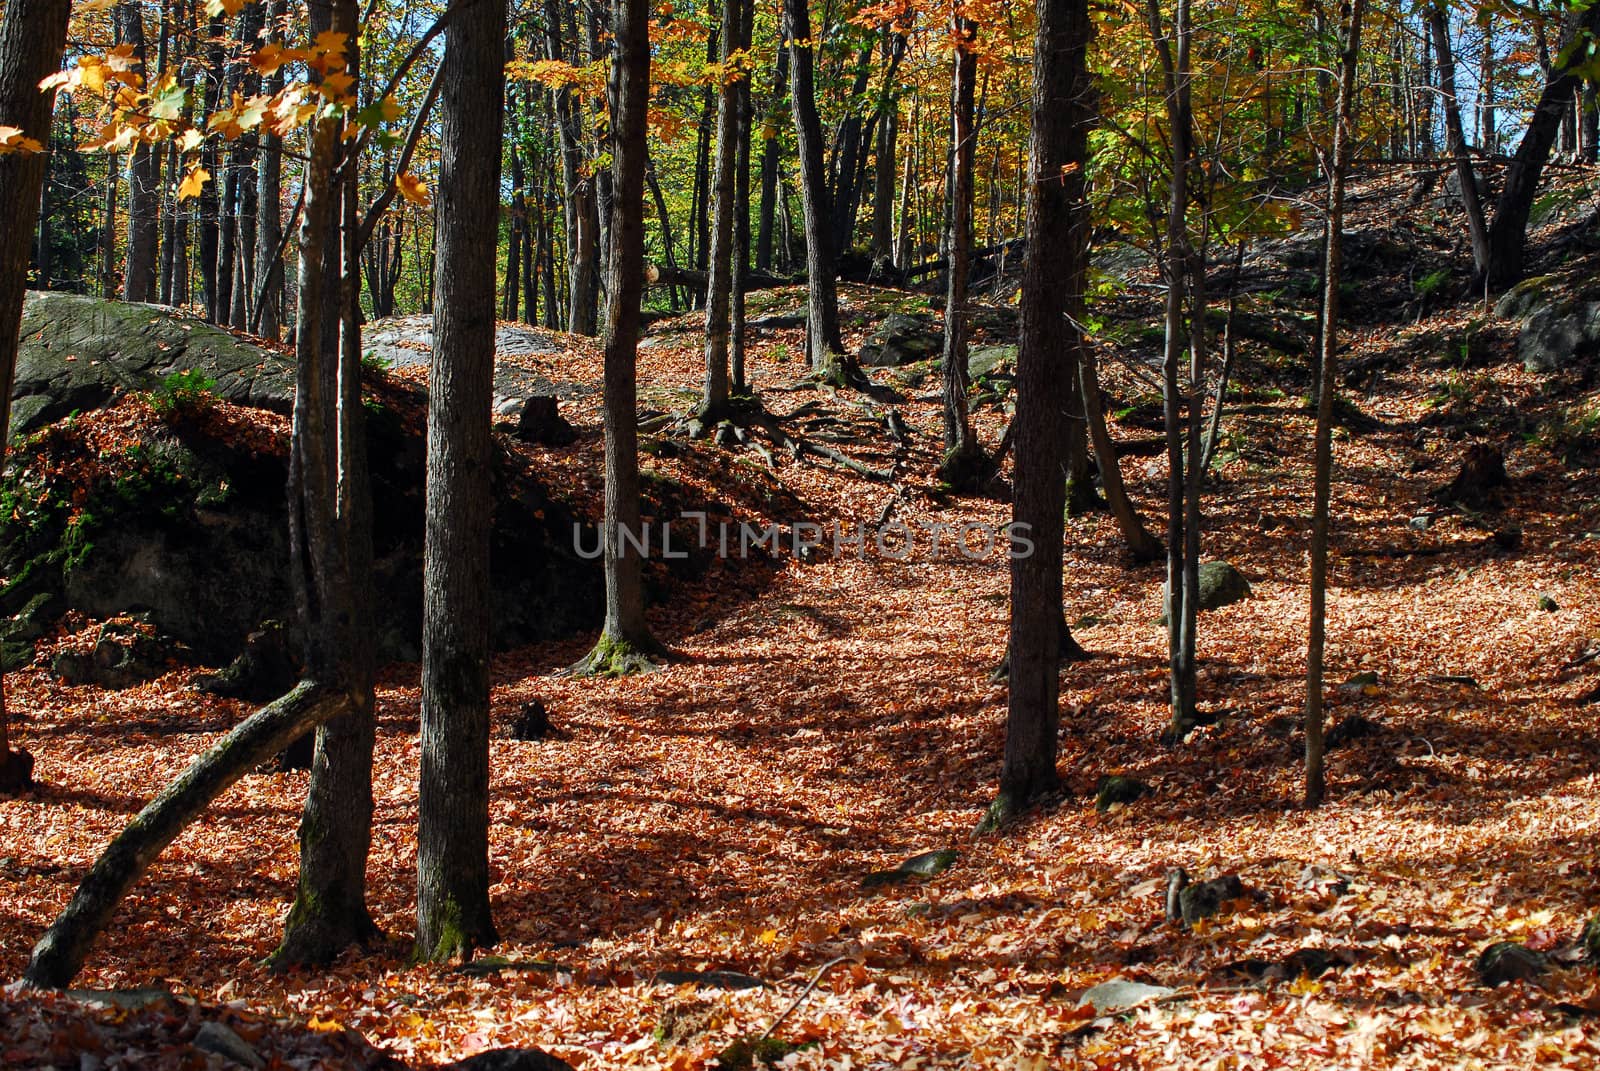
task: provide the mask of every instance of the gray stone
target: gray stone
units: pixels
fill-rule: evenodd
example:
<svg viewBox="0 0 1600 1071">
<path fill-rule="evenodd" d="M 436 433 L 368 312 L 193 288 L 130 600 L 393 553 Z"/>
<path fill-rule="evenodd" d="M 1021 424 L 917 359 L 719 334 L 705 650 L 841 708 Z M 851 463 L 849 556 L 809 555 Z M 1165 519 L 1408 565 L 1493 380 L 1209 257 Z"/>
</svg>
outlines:
<svg viewBox="0 0 1600 1071">
<path fill-rule="evenodd" d="M 277 353 L 241 340 L 182 311 L 164 306 L 118 302 L 62 293 L 30 292 L 25 299 L 10 426 L 12 436 L 33 431 L 75 411 L 101 407 L 123 393 L 160 390 L 168 376 L 191 371 L 215 384 L 208 389 L 224 400 L 285 413 L 292 411 L 294 372 L 292 363 Z"/>
<path fill-rule="evenodd" d="M 202 1024 L 193 1041 L 194 1047 L 202 1051 L 215 1054 L 236 1064 L 253 1069 L 261 1069 L 267 1065 L 254 1049 L 235 1032 L 225 1025 L 213 1021 Z"/>
<path fill-rule="evenodd" d="M 574 1071 L 572 1065 L 537 1048 L 526 1047 L 488 1050 L 443 1066 L 443 1071 Z"/>
<path fill-rule="evenodd" d="M 968 370 L 970 376 L 974 381 L 993 374 L 1013 371 L 1016 365 L 1018 350 L 1017 345 L 996 345 L 970 348 L 968 358 Z"/>
<path fill-rule="evenodd" d="M 1560 282 L 1549 275 L 1527 278 L 1500 296 L 1494 307 L 1495 316 L 1504 319 L 1522 320 L 1547 301 L 1549 293 Z"/>
<path fill-rule="evenodd" d="M 596 392 L 593 386 L 564 380 L 553 380 L 520 364 L 521 359 L 554 356 L 565 351 L 554 332 L 524 324 L 499 324 L 496 330 L 495 390 L 502 398 L 523 398 L 533 395 L 551 395 L 565 399 L 582 397 Z M 427 367 L 432 359 L 432 316 L 415 315 L 374 321 L 364 326 L 362 342 L 364 355 L 368 361 L 395 368 Z"/>
<path fill-rule="evenodd" d="M 893 313 L 887 317 L 874 333 L 863 343 L 858 356 L 863 367 L 895 367 L 933 358 L 941 352 L 943 343 L 942 331 L 927 318 L 903 313 Z"/>
<path fill-rule="evenodd" d="M 1126 805 L 1136 801 L 1150 792 L 1149 785 L 1137 779 L 1122 775 L 1110 775 L 1102 778 L 1098 785 L 1095 806 L 1097 811 L 1105 812 L 1115 805 Z"/>
<path fill-rule="evenodd" d="M 1201 563 L 1198 571 L 1199 611 L 1211 611 L 1241 601 L 1251 595 L 1251 586 L 1242 573 L 1226 561 L 1216 560 Z M 1162 592 L 1163 610 L 1162 625 L 1166 620 L 1166 611 L 1169 601 L 1167 586 L 1163 583 Z"/>
<path fill-rule="evenodd" d="M 1099 984 L 1085 991 L 1079 1001 L 1079 1005 L 1092 1007 L 1099 1015 L 1109 1015 L 1131 1010 L 1173 996 L 1177 990 L 1165 986 L 1153 985 L 1123 978 L 1117 978 Z"/>
<path fill-rule="evenodd" d="M 1527 370 L 1533 372 L 1559 372 L 1600 350 L 1600 302 L 1564 300 L 1538 306 L 1523 322 L 1518 341 L 1518 354 Z"/>
</svg>

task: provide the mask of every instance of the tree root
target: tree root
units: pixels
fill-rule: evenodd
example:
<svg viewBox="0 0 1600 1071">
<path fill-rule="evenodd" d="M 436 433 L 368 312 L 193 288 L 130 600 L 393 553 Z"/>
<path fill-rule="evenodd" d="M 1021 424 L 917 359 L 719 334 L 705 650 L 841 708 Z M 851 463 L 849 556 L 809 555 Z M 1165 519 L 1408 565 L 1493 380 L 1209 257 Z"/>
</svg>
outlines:
<svg viewBox="0 0 1600 1071">
<path fill-rule="evenodd" d="M 649 636 L 632 640 L 619 637 L 608 630 L 603 632 L 593 649 L 565 671 L 564 675 L 580 678 L 596 677 L 605 678 L 618 678 L 655 672 L 670 654 L 666 648 Z"/>
</svg>

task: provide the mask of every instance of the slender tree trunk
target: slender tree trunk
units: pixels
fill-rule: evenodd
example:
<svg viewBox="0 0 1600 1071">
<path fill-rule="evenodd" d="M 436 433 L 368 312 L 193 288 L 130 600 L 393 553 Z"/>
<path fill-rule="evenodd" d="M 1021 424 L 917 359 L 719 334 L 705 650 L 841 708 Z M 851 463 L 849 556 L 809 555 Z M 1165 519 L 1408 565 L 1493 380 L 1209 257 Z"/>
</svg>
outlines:
<svg viewBox="0 0 1600 1071">
<path fill-rule="evenodd" d="M 15 127 L 42 146 L 48 144 L 55 93 L 40 92 L 39 83 L 59 68 L 64 47 L 71 0 L 9 0 L 0 16 L 0 125 Z M 19 345 L 20 324 L 26 288 L 29 249 L 46 174 L 46 154 L 21 152 L 0 155 L 0 218 L 8 222 L 0 231 L 0 469 L 9 437 L 10 404 Z M 0 795 L 23 791 L 31 785 L 33 758 L 26 750 L 11 748 L 3 685 L 0 677 Z"/>
<path fill-rule="evenodd" d="M 760 204 L 755 256 L 755 270 L 765 273 L 772 270 L 774 229 L 780 192 L 778 171 L 781 147 L 776 135 L 777 113 L 781 110 L 788 79 L 789 51 L 780 47 L 777 55 L 771 99 L 767 109 L 767 120 L 762 133 L 762 150 L 760 180 Z"/>
<path fill-rule="evenodd" d="M 1430 30 L 1435 48 L 1441 99 L 1445 122 L 1446 148 L 1454 160 L 1463 208 L 1466 214 L 1476 272 L 1481 276 L 1489 270 L 1490 256 L 1487 227 L 1473 168 L 1467 148 L 1456 89 L 1456 69 L 1449 36 L 1448 14 L 1443 0 L 1433 0 L 1428 10 Z"/>
<path fill-rule="evenodd" d="M 360 257 L 354 142 L 345 140 L 343 119 L 326 114 L 313 125 L 302 218 L 296 335 L 297 379 L 291 454 L 290 504 L 292 568 L 306 641 L 305 660 L 307 677 L 339 692 L 341 708 L 319 728 L 299 835 L 300 869 L 297 895 L 271 963 L 277 968 L 328 963 L 351 944 L 366 944 L 379 935 L 364 902 L 372 814 L 373 686 L 375 668 L 371 603 L 371 519 L 360 381 L 359 295 Z M 360 58 L 357 46 L 357 0 L 311 0 L 308 36 L 329 32 L 348 35 L 344 73 L 360 82 Z"/>
<path fill-rule="evenodd" d="M 260 149 L 257 166 L 255 275 L 261 306 L 253 311 L 255 332 L 276 341 L 282 330 L 280 291 L 273 281 L 282 271 L 279 249 L 283 236 L 282 205 L 282 174 L 283 138 L 265 129 L 260 138 Z M 269 13 L 269 42 L 282 41 L 282 25 L 287 12 L 288 0 L 273 0 Z M 262 91 L 273 96 L 284 87 L 284 75 L 281 69 L 268 77 Z"/>
<path fill-rule="evenodd" d="M 490 428 L 495 342 L 495 246 L 482 238 L 497 231 L 504 85 L 502 64 L 482 62 L 485 55 L 500 55 L 507 17 L 503 0 L 451 0 L 461 10 L 447 32 L 444 69 L 433 361 L 430 379 L 424 605 L 421 789 L 419 799 L 417 956 L 437 962 L 464 956 L 497 940 L 489 905 L 489 569 L 493 455 Z"/>
<path fill-rule="evenodd" d="M 1161 560 L 1165 552 L 1161 542 L 1148 531 L 1130 499 L 1123 482 L 1117 452 L 1105 420 L 1103 401 L 1099 386 L 1097 363 L 1092 346 L 1086 342 L 1080 352 L 1079 378 L 1088 432 L 1098 464 L 1107 502 L 1132 556 L 1137 562 L 1152 562 Z"/>
<path fill-rule="evenodd" d="M 887 258 L 894 264 L 895 248 L 895 212 L 896 146 L 899 124 L 899 100 L 890 94 L 890 88 L 886 84 L 883 117 L 878 125 L 873 166 L 874 183 L 873 200 L 873 240 L 872 253 L 875 258 Z M 883 59 L 888 60 L 892 44 L 886 40 Z"/>
<path fill-rule="evenodd" d="M 979 829 L 995 828 L 1030 801 L 1055 789 L 1062 634 L 1063 443 L 1060 427 L 1067 378 L 1075 373 L 1088 262 L 1089 212 L 1084 175 L 1089 134 L 1098 114 L 1086 55 L 1093 35 L 1087 0 L 1036 0 L 1037 22 L 1033 85 L 1030 162 L 1031 189 L 1023 277 L 1016 413 L 1013 525 L 1032 545 L 1014 547 L 1011 559 L 1010 680 L 1005 754 L 997 798 Z"/>
<path fill-rule="evenodd" d="M 643 205 L 650 65 L 648 34 L 650 0 L 616 0 L 613 6 L 614 51 L 612 148 L 614 187 L 612 226 L 614 254 L 610 266 L 610 295 L 604 339 L 605 516 L 602 525 L 605 571 L 606 609 L 602 633 L 593 651 L 572 669 L 579 674 L 622 675 L 649 667 L 649 657 L 663 652 L 645 623 L 642 569 L 646 536 L 640 522 L 635 376 L 640 308 L 644 280 Z"/>
<path fill-rule="evenodd" d="M 738 100 L 736 84 L 725 69 L 719 88 L 716 111 L 716 148 L 711 206 L 712 222 L 705 297 L 705 371 L 703 391 L 697 416 L 707 428 L 727 416 L 730 393 L 730 354 L 731 306 L 734 266 L 735 172 L 738 160 Z M 742 0 L 723 0 L 721 34 L 723 66 L 739 51 Z"/>
<path fill-rule="evenodd" d="M 120 160 L 116 154 L 109 154 L 107 158 L 106 187 L 104 197 L 100 246 L 100 297 L 111 301 L 119 292 L 116 263 L 118 191 L 120 183 Z"/>
<path fill-rule="evenodd" d="M 124 266 L 122 296 L 126 301 L 147 302 L 156 298 L 159 213 L 159 184 L 157 176 L 158 157 L 152 145 L 141 143 L 134 147 L 130 160 L 127 209 L 128 237 Z M 132 48 L 133 73 L 142 81 L 147 79 L 146 42 L 141 5 L 133 0 L 124 0 L 114 9 L 120 37 L 124 44 Z"/>
<path fill-rule="evenodd" d="M 942 479 L 959 489 L 971 490 L 988 478 L 982 450 L 972 433 L 968 408 L 967 331 L 966 306 L 971 257 L 975 133 L 974 128 L 977 24 L 959 14 L 952 19 L 952 36 L 955 42 L 951 89 L 952 143 L 950 178 L 952 196 L 942 364 L 942 382 L 945 454 L 940 469 Z"/>
<path fill-rule="evenodd" d="M 1320 381 L 1314 448 L 1313 530 L 1311 548 L 1309 629 L 1307 651 L 1307 691 L 1305 741 L 1306 774 L 1305 799 L 1307 807 L 1319 806 L 1325 795 L 1323 714 L 1323 674 L 1331 487 L 1332 423 L 1336 377 L 1339 288 L 1342 265 L 1342 228 L 1346 174 L 1351 154 L 1360 38 L 1366 0 L 1353 0 L 1344 36 L 1338 111 L 1330 162 L 1323 308 L 1318 376 Z"/>
<path fill-rule="evenodd" d="M 201 165 L 214 177 L 204 185 L 198 198 L 200 281 L 206 319 L 213 323 L 221 321 L 218 284 L 219 222 L 219 186 L 222 180 L 219 170 L 219 149 L 209 139 L 201 150 Z M 223 20 L 218 15 L 210 20 L 206 32 L 208 42 L 202 111 L 207 117 L 215 112 L 222 93 L 225 61 Z"/>
<path fill-rule="evenodd" d="M 806 342 L 810 366 L 825 379 L 842 384 L 856 381 L 861 376 L 853 358 L 843 353 L 838 311 L 835 252 L 833 247 L 832 212 L 823 157 L 823 134 L 815 98 L 814 79 L 815 49 L 812 41 L 808 0 L 783 0 L 784 32 L 790 56 L 791 102 L 796 127 L 806 239 L 808 276 L 808 318 Z"/>
<path fill-rule="evenodd" d="M 737 149 L 735 161 L 733 263 L 730 327 L 731 386 L 735 395 L 748 393 L 746 361 L 746 299 L 751 267 L 750 157 L 752 128 L 752 98 L 750 73 L 746 72 L 735 86 L 736 135 Z M 741 8 L 739 48 L 748 52 L 753 42 L 754 0 L 737 0 Z"/>
<path fill-rule="evenodd" d="M 1587 61 L 1587 51 L 1572 44 L 1600 32 L 1600 6 L 1569 13 L 1556 59 L 1552 64 L 1541 96 L 1507 172 L 1488 235 L 1489 251 L 1487 286 L 1492 291 L 1500 291 L 1518 282 L 1522 275 L 1528 220 L 1541 177 L 1562 118 L 1572 109 L 1575 94 L 1582 86 L 1581 69 Z"/>
</svg>

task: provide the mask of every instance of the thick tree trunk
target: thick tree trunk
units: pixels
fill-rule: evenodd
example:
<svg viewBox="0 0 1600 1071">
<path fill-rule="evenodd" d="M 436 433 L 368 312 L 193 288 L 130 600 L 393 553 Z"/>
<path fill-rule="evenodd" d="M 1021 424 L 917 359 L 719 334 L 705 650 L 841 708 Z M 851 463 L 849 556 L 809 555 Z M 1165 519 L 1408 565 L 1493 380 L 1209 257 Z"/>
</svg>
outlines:
<svg viewBox="0 0 1600 1071">
<path fill-rule="evenodd" d="M 783 0 L 784 32 L 790 56 L 791 101 L 796 130 L 807 253 L 808 281 L 808 319 L 806 343 L 810 366 L 823 378 L 841 384 L 860 378 L 853 359 L 843 353 L 838 310 L 835 251 L 833 247 L 832 212 L 823 157 L 823 134 L 815 97 L 814 78 L 815 52 L 811 34 L 808 0 Z"/>
<path fill-rule="evenodd" d="M 0 125 L 15 127 L 42 146 L 48 144 L 55 94 L 39 91 L 39 82 L 60 68 L 71 0 L 10 0 L 0 14 Z M 39 208 L 47 161 L 44 153 L 0 154 L 0 219 L 8 222 L 0 231 L 0 469 L 9 435 L 10 407 L 34 219 Z M 26 751 L 11 749 L 3 686 L 0 678 L 0 793 L 18 792 L 30 785 L 33 759 Z"/>
<path fill-rule="evenodd" d="M 65 988 L 79 972 L 96 938 L 106 927 L 124 896 L 162 852 L 220 794 L 256 766 L 270 758 L 296 738 L 341 711 L 348 701 L 344 693 L 308 681 L 239 724 L 145 806 L 100 856 L 80 884 L 71 901 L 36 944 L 22 980 L 32 988 Z"/>
<path fill-rule="evenodd" d="M 1087 0 L 1037 0 L 1030 159 L 1031 190 L 1023 278 L 1015 428 L 1013 523 L 1032 547 L 1014 549 L 1011 561 L 1010 681 L 1005 752 L 998 797 L 979 829 L 995 828 L 1032 800 L 1056 788 L 1062 612 L 1063 446 L 1060 420 L 1068 377 L 1075 373 L 1088 262 L 1089 214 L 1084 175 L 1089 133 L 1097 114 L 1086 54 L 1093 35 Z"/>
<path fill-rule="evenodd" d="M 613 257 L 610 266 L 610 294 L 604 339 L 605 514 L 602 525 L 607 609 L 601 635 L 594 649 L 572 669 L 579 674 L 621 675 L 649 667 L 649 659 L 663 651 L 646 626 L 642 575 L 644 535 L 640 519 L 635 372 L 644 274 L 643 222 L 650 59 L 648 36 L 650 0 L 617 0 L 612 9 L 615 47 L 612 141 L 614 196 L 612 211 Z"/>
<path fill-rule="evenodd" d="M 1449 33 L 1448 13 L 1443 0 L 1432 0 L 1428 13 L 1430 32 L 1435 48 L 1441 99 L 1445 124 L 1447 151 L 1454 160 L 1463 208 L 1466 215 L 1476 271 L 1481 275 L 1489 270 L 1490 256 L 1487 226 L 1473 167 L 1468 152 L 1456 88 L 1456 71 Z"/>
<path fill-rule="evenodd" d="M 1321 342 L 1318 375 L 1320 382 L 1314 448 L 1313 530 L 1311 543 L 1309 628 L 1307 651 L 1307 692 L 1305 738 L 1305 802 L 1308 807 L 1319 806 L 1325 795 L 1323 712 L 1323 668 L 1330 517 L 1332 430 L 1336 376 L 1338 318 L 1342 261 L 1342 232 L 1346 174 L 1351 154 L 1360 38 L 1366 0 L 1353 0 L 1344 36 L 1339 99 L 1330 164 Z"/>
<path fill-rule="evenodd" d="M 159 191 L 157 150 L 150 145 L 141 143 L 134 147 L 130 161 L 127 210 L 128 236 L 124 266 L 122 296 L 126 301 L 147 302 L 156 298 L 159 221 Z M 133 0 L 123 0 L 115 10 L 119 36 L 124 44 L 132 48 L 133 73 L 143 80 L 147 80 L 146 42 L 141 5 Z"/>
<path fill-rule="evenodd" d="M 498 227 L 504 67 L 481 59 L 499 53 L 507 25 L 504 0 L 451 0 L 460 11 L 448 31 L 445 49 L 433 358 L 430 380 L 424 605 L 421 789 L 419 795 L 417 957 L 440 963 L 496 942 L 489 901 L 489 569 L 493 455 L 489 426 L 495 345 L 495 246 L 482 239 Z"/>
<path fill-rule="evenodd" d="M 727 415 L 730 392 L 730 341 L 734 256 L 735 172 L 738 160 L 738 98 L 736 84 L 725 69 L 719 88 L 716 111 L 716 151 L 712 183 L 710 244 L 707 265 L 708 282 L 705 291 L 705 376 L 698 416 L 708 427 Z M 742 0 L 723 0 L 721 31 L 722 63 L 726 66 L 739 49 Z"/>
<path fill-rule="evenodd" d="M 895 215 L 896 149 L 899 125 L 899 100 L 890 94 L 891 87 L 886 86 L 882 118 L 878 125 L 873 165 L 874 187 L 873 194 L 872 253 L 875 258 L 885 258 L 895 264 Z M 885 43 L 884 58 L 886 62 L 894 45 L 891 41 Z"/>
</svg>

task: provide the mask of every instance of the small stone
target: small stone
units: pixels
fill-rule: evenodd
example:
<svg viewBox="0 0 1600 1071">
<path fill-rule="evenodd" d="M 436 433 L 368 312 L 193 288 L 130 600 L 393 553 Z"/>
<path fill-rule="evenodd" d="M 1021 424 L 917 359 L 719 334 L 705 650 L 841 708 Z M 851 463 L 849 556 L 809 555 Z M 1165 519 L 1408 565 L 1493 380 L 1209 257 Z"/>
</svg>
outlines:
<svg viewBox="0 0 1600 1071">
<path fill-rule="evenodd" d="M 1150 792 L 1150 786 L 1140 780 L 1122 775 L 1109 775 L 1102 778 L 1098 784 L 1095 805 L 1097 811 L 1105 812 L 1115 805 L 1124 805 L 1134 802 Z"/>
<path fill-rule="evenodd" d="M 1185 925 L 1192 925 L 1200 920 L 1217 915 L 1224 904 L 1244 897 L 1244 887 L 1237 875 L 1227 875 L 1184 887 L 1179 896 L 1181 916 Z"/>
<path fill-rule="evenodd" d="M 1596 914 L 1585 926 L 1580 937 L 1580 944 L 1586 958 L 1593 963 L 1600 963 L 1600 914 Z"/>
<path fill-rule="evenodd" d="M 1177 991 L 1166 986 L 1153 985 L 1123 978 L 1116 978 L 1092 987 L 1083 993 L 1078 1006 L 1091 1006 L 1099 1015 L 1109 1015 L 1133 1009 L 1171 996 Z"/>
<path fill-rule="evenodd" d="M 1489 945 L 1477 958 L 1475 968 L 1483 984 L 1492 988 L 1509 981 L 1537 982 L 1550 968 L 1550 961 L 1546 956 L 1515 942 L 1503 941 Z"/>
<path fill-rule="evenodd" d="M 1353 675 L 1338 687 L 1340 693 L 1353 696 L 1377 694 L 1376 690 L 1379 680 L 1378 673 L 1371 671 L 1365 671 Z"/>
<path fill-rule="evenodd" d="M 1431 521 L 1430 516 L 1425 514 L 1412 517 L 1407 523 L 1409 528 L 1416 531 L 1425 531 L 1430 527 Z"/>
<path fill-rule="evenodd" d="M 227 1026 L 214 1022 L 205 1022 L 200 1028 L 193 1041 L 194 1047 L 202 1051 L 215 1054 L 242 1066 L 253 1069 L 265 1069 L 266 1063 L 247 1042 Z"/>
<path fill-rule="evenodd" d="M 535 1047 L 490 1049 L 443 1066 L 442 1071 L 574 1071 L 572 1065 Z"/>
<path fill-rule="evenodd" d="M 1539 594 L 1537 601 L 1537 605 L 1540 610 L 1546 612 L 1555 612 L 1559 610 L 1559 606 L 1553 598 L 1547 594 Z"/>
<path fill-rule="evenodd" d="M 511 727 L 510 734 L 512 738 L 521 741 L 542 741 L 550 734 L 552 726 L 546 706 L 538 699 L 532 699 L 522 705 Z"/>
<path fill-rule="evenodd" d="M 958 851 L 951 849 L 942 849 L 919 854 L 902 861 L 897 868 L 900 872 L 925 877 L 933 876 L 943 872 L 955 863 L 959 857 Z"/>
</svg>

